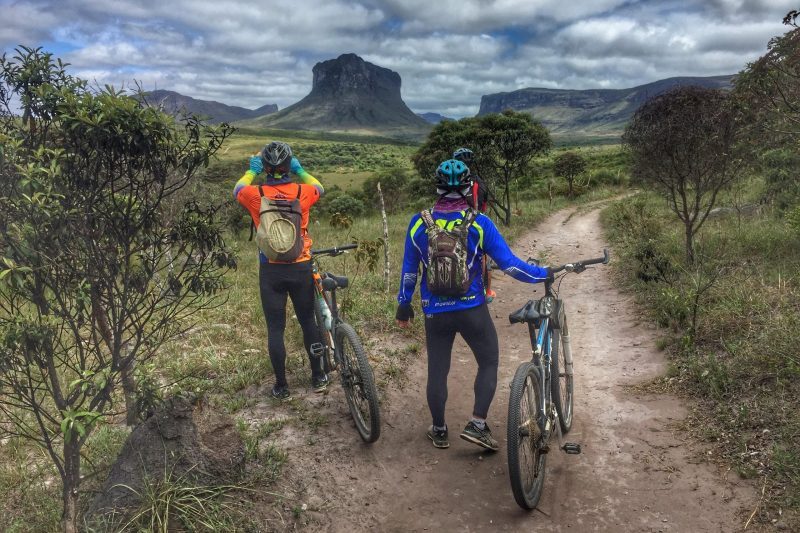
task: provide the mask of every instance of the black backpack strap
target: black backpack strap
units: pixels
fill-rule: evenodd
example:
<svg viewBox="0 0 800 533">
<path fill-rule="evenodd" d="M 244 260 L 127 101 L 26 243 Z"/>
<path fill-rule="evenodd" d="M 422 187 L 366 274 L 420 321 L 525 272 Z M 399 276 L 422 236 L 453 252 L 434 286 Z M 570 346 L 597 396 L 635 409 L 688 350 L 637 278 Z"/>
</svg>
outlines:
<svg viewBox="0 0 800 533">
<path fill-rule="evenodd" d="M 298 199 L 299 200 L 301 195 L 302 189 L 301 185 L 299 183 L 298 185 L 298 189 L 296 199 Z"/>
<path fill-rule="evenodd" d="M 265 195 L 263 188 L 264 186 L 262 183 L 262 185 L 258 187 L 260 194 L 260 195 L 262 198 L 266 196 Z"/>
<path fill-rule="evenodd" d="M 462 239 L 466 239 L 470 228 L 474 222 L 477 216 L 477 212 L 472 208 L 468 208 L 465 212 L 464 216 L 460 225 L 459 226 L 459 231 Z"/>
</svg>

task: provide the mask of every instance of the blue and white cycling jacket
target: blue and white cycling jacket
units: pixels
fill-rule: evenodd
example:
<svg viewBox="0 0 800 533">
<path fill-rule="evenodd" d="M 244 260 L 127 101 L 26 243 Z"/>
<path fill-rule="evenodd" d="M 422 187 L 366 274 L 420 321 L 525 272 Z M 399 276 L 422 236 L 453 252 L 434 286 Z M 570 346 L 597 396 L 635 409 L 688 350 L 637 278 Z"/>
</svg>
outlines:
<svg viewBox="0 0 800 533">
<path fill-rule="evenodd" d="M 462 310 L 482 305 L 485 301 L 485 289 L 482 274 L 482 261 L 484 252 L 489 255 L 505 273 L 520 281 L 531 283 L 543 282 L 547 278 L 548 272 L 546 268 L 529 264 L 515 256 L 490 218 L 483 214 L 478 214 L 469 230 L 468 237 L 468 254 L 467 258 L 472 282 L 468 291 L 464 296 L 456 297 L 435 296 L 431 294 L 427 285 L 428 239 L 425 225 L 419 213 L 412 217 L 406 238 L 400 290 L 397 298 L 400 305 L 410 304 L 416 287 L 420 263 L 422 263 L 422 276 L 420 287 L 423 312 L 429 314 Z M 450 229 L 463 219 L 464 211 L 441 212 L 435 210 L 432 214 L 435 222 L 443 228 Z"/>
</svg>

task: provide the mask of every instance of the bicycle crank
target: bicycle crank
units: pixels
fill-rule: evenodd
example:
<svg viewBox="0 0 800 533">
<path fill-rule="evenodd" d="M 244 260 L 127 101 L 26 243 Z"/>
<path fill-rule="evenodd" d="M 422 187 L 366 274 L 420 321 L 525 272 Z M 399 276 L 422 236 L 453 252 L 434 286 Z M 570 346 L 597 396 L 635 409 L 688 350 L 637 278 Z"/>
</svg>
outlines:
<svg viewBox="0 0 800 533">
<path fill-rule="evenodd" d="M 581 454 L 581 445 L 578 443 L 566 443 L 561 446 L 562 451 L 568 454 Z"/>
</svg>

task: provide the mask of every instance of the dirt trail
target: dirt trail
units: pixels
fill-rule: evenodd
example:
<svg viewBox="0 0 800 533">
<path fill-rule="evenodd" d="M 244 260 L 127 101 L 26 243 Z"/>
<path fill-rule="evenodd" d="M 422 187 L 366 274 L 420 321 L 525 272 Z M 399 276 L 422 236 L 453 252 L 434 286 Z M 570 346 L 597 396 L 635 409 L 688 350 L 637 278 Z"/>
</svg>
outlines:
<svg viewBox="0 0 800 533">
<path fill-rule="evenodd" d="M 740 530 L 755 502 L 754 490 L 732 473 L 725 477 L 710 464 L 696 461 L 704 450 L 689 449 L 685 437 L 673 428 L 687 413 L 680 400 L 671 396 L 634 394 L 625 386 L 642 382 L 665 371 L 664 356 L 653 347 L 657 332 L 647 326 L 629 297 L 614 288 L 609 269 L 600 267 L 565 278 L 561 288 L 569 318 L 576 372 L 575 420 L 567 440 L 582 443 L 583 454 L 571 457 L 555 450 L 549 457 L 545 490 L 537 512 L 523 512 L 514 502 L 508 479 L 505 440 L 509 385 L 516 367 L 530 356 L 524 326 L 508 324 L 508 314 L 542 293 L 542 287 L 523 284 L 495 273 L 494 287 L 500 297 L 490 306 L 500 338 L 500 366 L 497 392 L 488 420 L 501 445 L 500 453 L 486 453 L 457 437 L 471 412 L 476 365 L 470 351 L 460 339 L 455 343 L 446 418 L 451 429 L 451 447 L 445 451 L 433 448 L 424 433 L 430 421 L 424 393 L 426 365 L 424 354 L 414 361 L 404 390 L 391 390 L 383 412 L 385 422 L 379 443 L 363 446 L 351 426 L 341 393 L 335 389 L 318 407 L 330 411 L 329 420 L 317 435 L 323 446 L 307 447 L 299 434 L 290 450 L 292 468 L 287 486 L 314 510 L 309 530 L 340 531 L 366 530 L 385 531 L 618 531 L 667 532 Z M 545 252 L 551 264 L 599 255 L 605 245 L 599 223 L 599 208 L 560 211 L 512 247 L 521 258 Z M 278 438 L 282 444 L 291 440 L 286 427 Z M 304 455 L 312 464 L 297 466 Z"/>
</svg>

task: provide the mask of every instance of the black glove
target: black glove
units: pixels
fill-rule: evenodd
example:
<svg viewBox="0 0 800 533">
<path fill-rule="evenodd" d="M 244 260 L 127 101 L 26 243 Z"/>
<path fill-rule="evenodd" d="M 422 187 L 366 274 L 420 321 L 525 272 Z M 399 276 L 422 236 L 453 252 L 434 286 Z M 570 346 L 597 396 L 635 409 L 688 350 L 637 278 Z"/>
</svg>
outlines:
<svg viewBox="0 0 800 533">
<path fill-rule="evenodd" d="M 410 304 L 407 303 L 398 305 L 395 319 L 403 322 L 407 321 L 414 317 L 414 312 L 413 308 Z"/>
</svg>

